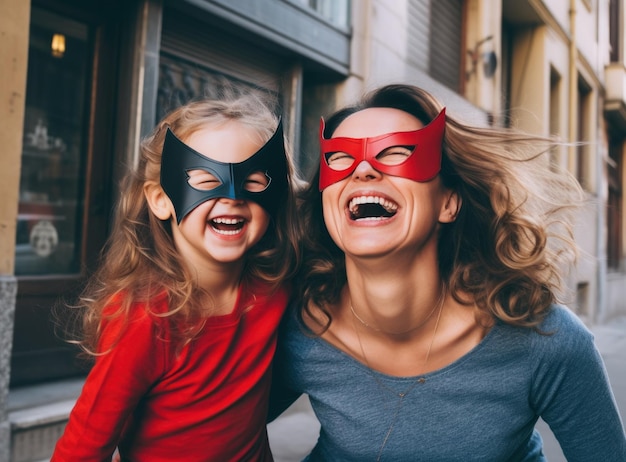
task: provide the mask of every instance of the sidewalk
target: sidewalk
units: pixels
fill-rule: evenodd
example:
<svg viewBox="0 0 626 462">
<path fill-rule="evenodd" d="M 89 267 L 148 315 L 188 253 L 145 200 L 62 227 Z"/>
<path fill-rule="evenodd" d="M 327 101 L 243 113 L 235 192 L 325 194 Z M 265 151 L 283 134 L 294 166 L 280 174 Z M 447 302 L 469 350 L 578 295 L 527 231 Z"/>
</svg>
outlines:
<svg viewBox="0 0 626 462">
<path fill-rule="evenodd" d="M 275 462 L 300 462 L 310 451 L 314 446 L 318 438 L 320 425 L 315 416 L 308 400 L 307 396 L 302 396 L 287 410 L 278 418 L 268 425 L 268 432 L 270 440 L 270 444 Z"/>
<path fill-rule="evenodd" d="M 306 397 L 302 397 L 281 416 L 268 426 L 270 442 L 274 456 L 276 462 L 300 462 L 309 452 L 315 444 L 319 433 L 319 424 Z M 622 417 L 622 421 L 626 422 L 626 317 L 622 317 L 605 324 L 589 327 L 595 337 L 596 344 L 605 362 L 609 377 Z M 541 421 L 536 425 L 544 440 L 544 452 L 549 462 L 567 462 L 564 457 L 556 440 L 545 423 Z"/>
</svg>

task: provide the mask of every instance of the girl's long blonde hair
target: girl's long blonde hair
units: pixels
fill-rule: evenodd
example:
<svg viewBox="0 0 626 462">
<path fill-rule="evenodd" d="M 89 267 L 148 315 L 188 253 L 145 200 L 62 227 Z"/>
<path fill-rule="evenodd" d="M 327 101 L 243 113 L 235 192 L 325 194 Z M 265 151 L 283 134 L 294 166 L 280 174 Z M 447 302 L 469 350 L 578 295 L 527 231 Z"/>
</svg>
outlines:
<svg viewBox="0 0 626 462">
<path fill-rule="evenodd" d="M 204 126 L 235 120 L 256 130 L 264 143 L 270 138 L 278 124 L 278 119 L 263 96 L 258 93 L 233 92 L 218 99 L 195 101 L 173 110 L 157 125 L 152 134 L 142 141 L 137 167 L 130 170 L 123 180 L 112 231 L 103 252 L 101 264 L 89 281 L 79 300 L 79 306 L 82 310 L 82 331 L 80 339 L 76 341 L 88 354 L 101 354 L 106 352 L 97 352 L 103 318 L 123 317 L 127 321 L 137 301 L 149 306 L 150 300 L 160 293 L 167 293 L 169 310 L 157 315 L 175 320 L 168 325 L 175 330 L 175 337 L 182 345 L 191 340 L 201 327 L 208 307 L 200 302 L 201 294 L 206 304 L 206 295 L 196 287 L 193 276 L 183 263 L 173 242 L 169 222 L 161 221 L 151 213 L 144 194 L 144 184 L 148 181 L 159 181 L 162 149 L 166 130 L 168 126 L 182 141 Z M 289 193 L 260 242 L 248 252 L 242 278 L 243 285 L 253 279 L 264 281 L 272 291 L 287 281 L 294 273 L 298 258 L 298 223 L 295 212 L 295 173 L 290 161 L 289 170 Z"/>
</svg>

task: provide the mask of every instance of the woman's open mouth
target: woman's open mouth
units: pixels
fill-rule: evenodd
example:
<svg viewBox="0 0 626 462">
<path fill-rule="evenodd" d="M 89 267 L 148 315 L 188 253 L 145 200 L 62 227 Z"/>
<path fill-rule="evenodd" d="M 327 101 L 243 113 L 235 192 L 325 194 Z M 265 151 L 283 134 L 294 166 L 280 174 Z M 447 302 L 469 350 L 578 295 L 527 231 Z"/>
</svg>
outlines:
<svg viewBox="0 0 626 462">
<path fill-rule="evenodd" d="M 398 206 L 397 204 L 385 198 L 377 196 L 360 196 L 352 198 L 349 202 L 348 207 L 350 219 L 355 220 L 380 220 L 394 216 L 397 212 Z"/>
</svg>

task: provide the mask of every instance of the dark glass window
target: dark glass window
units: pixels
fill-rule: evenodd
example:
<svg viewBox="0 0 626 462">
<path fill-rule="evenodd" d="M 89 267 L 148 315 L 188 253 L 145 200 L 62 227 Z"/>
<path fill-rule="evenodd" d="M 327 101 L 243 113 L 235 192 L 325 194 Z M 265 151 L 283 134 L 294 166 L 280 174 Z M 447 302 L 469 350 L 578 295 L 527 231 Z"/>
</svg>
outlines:
<svg viewBox="0 0 626 462">
<path fill-rule="evenodd" d="M 35 8 L 32 11 L 22 160 L 18 216 L 15 275 L 69 274 L 79 272 L 81 235 L 81 187 L 82 155 L 84 145 L 85 97 L 88 51 L 86 26 Z"/>
<path fill-rule="evenodd" d="M 621 143 L 619 139 L 611 139 L 609 147 L 609 156 L 610 160 L 607 164 L 608 174 L 608 188 L 607 223 L 608 232 L 607 241 L 607 263 L 609 270 L 617 271 L 621 269 L 622 249 L 622 180 L 621 176 L 622 166 L 622 154 Z"/>
<path fill-rule="evenodd" d="M 610 0 L 609 21 L 610 56 L 611 62 L 619 62 L 621 50 L 620 41 L 620 2 L 617 0 Z"/>
</svg>

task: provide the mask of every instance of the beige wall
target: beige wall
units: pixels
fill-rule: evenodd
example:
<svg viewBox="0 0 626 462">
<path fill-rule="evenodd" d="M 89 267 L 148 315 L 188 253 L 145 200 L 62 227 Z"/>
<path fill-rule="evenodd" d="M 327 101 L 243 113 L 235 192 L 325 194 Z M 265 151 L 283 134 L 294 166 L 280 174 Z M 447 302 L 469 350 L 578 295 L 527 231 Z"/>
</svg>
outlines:
<svg viewBox="0 0 626 462">
<path fill-rule="evenodd" d="M 2 150 L 0 157 L 0 225 L 0 275 L 12 275 L 14 271 L 14 261 L 16 228 L 22 142 L 23 123 L 25 102 L 29 28 L 30 2 L 22 0 L 0 0 L 0 61 L 2 68 L 0 76 L 0 143 Z"/>
<path fill-rule="evenodd" d="M 541 2 L 546 10 L 554 17 L 557 22 L 559 27 L 565 30 L 569 33 L 569 11 L 571 4 L 571 0 L 550 0 Z M 584 0 L 575 0 L 581 2 Z"/>
<path fill-rule="evenodd" d="M 546 135 L 549 125 L 549 116 L 546 105 L 549 100 L 549 69 L 547 57 L 548 52 L 546 36 L 548 31 L 545 25 L 532 28 L 528 28 L 515 36 L 512 53 L 511 84 L 511 110 L 514 126 L 522 130 L 539 135 Z"/>
<path fill-rule="evenodd" d="M 579 52 L 581 58 L 587 61 L 592 66 L 594 73 L 599 74 L 603 69 L 598 61 L 600 47 L 598 39 L 599 35 L 597 17 L 597 4 L 606 0 L 596 0 L 588 2 L 581 0 L 576 0 L 575 5 L 576 23 L 575 27 L 576 35 L 576 42 Z M 608 22 L 606 26 L 604 30 L 608 29 Z"/>
<path fill-rule="evenodd" d="M 465 82 L 465 97 L 484 110 L 495 115 L 499 114 L 502 110 L 501 83 L 501 62 L 502 52 L 501 45 L 502 41 L 501 27 L 502 7 L 501 2 L 494 2 L 490 0 L 467 0 L 466 11 L 467 11 L 465 40 L 464 45 L 467 50 L 472 50 L 478 44 L 483 42 L 478 49 L 479 54 L 494 51 L 499 61 L 495 76 L 486 79 L 481 65 L 476 67 L 476 72 Z M 487 37 L 492 37 L 491 40 L 485 41 Z M 465 70 L 469 69 L 468 62 Z"/>
<path fill-rule="evenodd" d="M 534 133 L 548 135 L 551 127 L 563 141 L 578 141 L 578 79 L 582 78 L 589 87 L 585 110 L 584 140 L 590 144 L 586 148 L 584 182 L 589 199 L 589 206 L 581 210 L 577 220 L 576 239 L 581 248 L 579 263 L 568 280 L 573 308 L 583 308 L 582 316 L 592 322 L 601 322 L 624 312 L 623 301 L 625 274 L 613 272 L 607 276 L 605 257 L 607 236 L 605 207 L 607 199 L 607 171 L 605 162 L 608 154 L 605 120 L 603 116 L 605 81 L 605 69 L 609 65 L 608 26 L 609 0 L 528 0 L 541 24 L 529 25 L 526 30 L 516 31 L 512 62 L 511 78 L 513 83 L 511 107 L 515 126 Z M 575 174 L 578 150 L 573 146 L 561 148 L 556 160 L 563 167 L 569 168 Z M 576 289 L 584 284 L 587 288 L 579 293 L 581 306 L 576 306 Z M 558 75 L 558 84 L 551 90 L 551 75 Z M 622 9 L 620 20 L 623 28 L 626 21 L 626 10 Z M 485 100 L 478 92 L 475 103 L 482 106 Z M 469 0 L 470 5 L 479 5 L 482 0 Z M 626 60 L 626 47 L 623 46 L 621 60 Z M 626 242 L 626 226 L 624 226 L 622 242 Z"/>
<path fill-rule="evenodd" d="M 438 83 L 425 73 L 410 64 L 407 55 L 408 30 L 407 21 L 408 0 L 360 0 L 352 2 L 353 39 L 351 46 L 351 65 L 350 76 L 341 84 L 336 86 L 335 100 L 338 106 L 342 106 L 355 100 L 364 92 L 385 84 L 402 82 L 417 85 L 432 93 L 446 104 L 451 113 L 463 118 L 467 122 L 482 125 L 486 123 L 486 115 L 483 111 L 455 92 Z"/>
<path fill-rule="evenodd" d="M 515 32 L 510 76 L 512 80 L 511 111 L 514 127 L 540 135 L 550 135 L 552 129 L 565 142 L 577 140 L 577 111 L 578 75 L 582 76 L 591 88 L 586 131 L 590 145 L 587 158 L 586 181 L 591 206 L 580 212 L 577 222 L 576 237 L 582 249 L 578 265 L 568 279 L 569 304 L 576 309 L 576 291 L 580 284 L 587 286 L 581 304 L 585 304 L 583 316 L 593 322 L 604 316 L 604 296 L 611 307 L 617 292 L 605 289 L 603 279 L 605 220 L 602 209 L 606 194 L 606 176 L 603 172 L 601 160 L 607 151 L 602 118 L 604 67 L 608 60 L 608 49 L 604 45 L 608 19 L 608 0 L 526 0 L 535 11 L 540 22 Z M 449 112 L 469 123 L 484 124 L 488 112 L 498 115 L 501 111 L 501 74 L 504 63 L 500 61 L 496 75 L 491 80 L 478 75 L 467 82 L 466 94 L 462 96 L 444 87 L 408 62 L 406 21 L 408 1 L 360 0 L 352 3 L 353 31 L 351 73 L 349 78 L 334 89 L 336 103 L 341 106 L 354 100 L 365 91 L 385 83 L 400 81 L 419 85 L 446 102 Z M 502 58 L 501 41 L 501 2 L 490 0 L 467 0 L 466 49 L 491 34 L 497 56 Z M 575 147 L 562 147 L 556 159 L 559 165 L 574 172 L 577 154 Z M 560 78 L 555 90 L 551 90 L 551 77 L 554 73 Z"/>
</svg>

